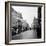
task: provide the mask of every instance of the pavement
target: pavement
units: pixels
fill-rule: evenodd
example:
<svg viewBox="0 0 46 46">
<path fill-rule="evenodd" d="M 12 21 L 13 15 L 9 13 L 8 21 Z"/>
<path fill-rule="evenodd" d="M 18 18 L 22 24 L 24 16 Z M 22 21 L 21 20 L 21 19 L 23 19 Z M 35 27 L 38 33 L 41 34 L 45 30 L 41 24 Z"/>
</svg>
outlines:
<svg viewBox="0 0 46 46">
<path fill-rule="evenodd" d="M 22 39 L 33 39 L 37 38 L 37 32 L 34 30 L 28 30 L 24 32 L 22 32 L 19 34 L 13 36 L 12 38 L 13 40 Z"/>
</svg>

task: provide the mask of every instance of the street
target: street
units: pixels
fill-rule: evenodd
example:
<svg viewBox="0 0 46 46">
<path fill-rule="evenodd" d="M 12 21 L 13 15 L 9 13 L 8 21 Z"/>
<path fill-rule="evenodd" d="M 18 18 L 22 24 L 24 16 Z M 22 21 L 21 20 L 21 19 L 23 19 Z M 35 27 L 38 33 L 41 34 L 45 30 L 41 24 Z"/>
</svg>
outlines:
<svg viewBox="0 0 46 46">
<path fill-rule="evenodd" d="M 22 32 L 19 34 L 13 36 L 12 38 L 13 40 L 22 39 L 33 39 L 37 38 L 37 32 L 34 30 L 28 30 L 24 32 Z"/>
</svg>

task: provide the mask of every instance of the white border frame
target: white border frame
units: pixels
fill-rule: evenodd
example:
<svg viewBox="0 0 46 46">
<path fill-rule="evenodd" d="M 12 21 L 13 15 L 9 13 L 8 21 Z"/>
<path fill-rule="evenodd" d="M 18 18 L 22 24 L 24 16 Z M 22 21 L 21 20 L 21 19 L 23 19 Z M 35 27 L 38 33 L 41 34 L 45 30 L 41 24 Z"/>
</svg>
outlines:
<svg viewBox="0 0 46 46">
<path fill-rule="evenodd" d="M 41 41 L 44 42 L 44 27 L 45 25 L 44 25 L 44 20 L 45 18 L 44 18 L 44 5 L 43 4 L 39 4 L 39 3 L 38 4 L 36 3 L 36 4 L 33 4 L 33 3 L 32 4 L 30 3 L 30 4 L 28 4 L 28 5 L 32 5 L 35 6 L 36 5 L 36 6 L 42 6 L 42 11 L 41 12 L 43 13 L 41 14 L 42 15 L 42 25 L 41 25 L 41 28 L 42 28 L 42 36 L 41 39 L 23 39 L 23 40 L 11 40 L 11 38 L 12 36 L 10 35 L 10 4 L 13 4 L 9 2 L 9 44 L 12 44 L 12 43 L 28 43 L 29 42 L 29 43 L 32 42 L 33 43 L 33 42 L 41 42 Z M 24 3 L 16 3 L 16 4 L 21 4 L 21 5 L 23 4 L 24 5 Z M 25 3 L 27 5 L 27 3 Z M 15 3 L 15 2 L 14 2 Z M 11 37 L 10 36 L 11 36 Z"/>
</svg>

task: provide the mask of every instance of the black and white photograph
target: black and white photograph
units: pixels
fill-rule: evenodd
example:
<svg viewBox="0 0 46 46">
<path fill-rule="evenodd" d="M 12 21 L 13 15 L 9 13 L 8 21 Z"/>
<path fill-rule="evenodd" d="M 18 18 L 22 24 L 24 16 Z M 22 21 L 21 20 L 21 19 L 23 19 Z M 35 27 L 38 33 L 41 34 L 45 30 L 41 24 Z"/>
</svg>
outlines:
<svg viewBox="0 0 46 46">
<path fill-rule="evenodd" d="M 44 43 L 44 4 L 40 3 L 41 4 L 37 3 L 39 4 L 35 3 L 23 3 L 13 2 L 9 2 L 6 6 L 6 16 L 7 14 L 6 19 L 6 27 L 7 29 L 6 30 L 8 29 L 10 31 L 6 31 L 6 32 L 7 35 L 6 34 L 6 38 L 7 38 L 6 40 L 8 40 L 8 39 L 7 37 L 8 35 L 9 39 L 10 42 L 8 43 L 20 43 L 33 42 L 39 42 L 43 41 Z M 8 13 L 8 11 L 9 11 L 9 12 Z M 9 33 L 7 33 L 7 32 L 8 32 Z"/>
<path fill-rule="evenodd" d="M 16 39 L 34 39 L 34 38 L 41 38 L 41 12 L 40 11 L 41 11 L 41 7 L 38 8 L 38 7 L 35 7 L 35 8 L 34 7 L 24 7 L 24 6 L 12 6 L 10 9 L 11 9 L 11 15 L 12 17 L 11 17 L 11 31 L 12 31 L 12 39 L 14 40 L 15 39 L 16 40 Z M 39 15 L 38 15 L 38 12 L 39 12 Z M 39 10 L 39 11 L 38 11 Z"/>
</svg>

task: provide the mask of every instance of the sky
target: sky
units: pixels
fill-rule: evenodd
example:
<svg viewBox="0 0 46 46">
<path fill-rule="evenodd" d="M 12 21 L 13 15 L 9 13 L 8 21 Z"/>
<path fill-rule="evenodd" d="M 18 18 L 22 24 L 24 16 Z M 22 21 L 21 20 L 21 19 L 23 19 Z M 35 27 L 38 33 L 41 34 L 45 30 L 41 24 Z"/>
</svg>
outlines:
<svg viewBox="0 0 46 46">
<path fill-rule="evenodd" d="M 19 6 L 12 6 L 13 9 L 18 12 L 22 14 L 23 20 L 27 20 L 26 21 L 29 25 L 31 28 L 31 24 L 33 23 L 34 16 L 35 17 L 37 18 L 38 14 L 38 7 L 31 7 Z"/>
</svg>

